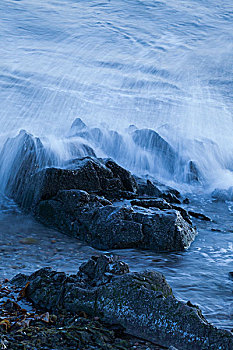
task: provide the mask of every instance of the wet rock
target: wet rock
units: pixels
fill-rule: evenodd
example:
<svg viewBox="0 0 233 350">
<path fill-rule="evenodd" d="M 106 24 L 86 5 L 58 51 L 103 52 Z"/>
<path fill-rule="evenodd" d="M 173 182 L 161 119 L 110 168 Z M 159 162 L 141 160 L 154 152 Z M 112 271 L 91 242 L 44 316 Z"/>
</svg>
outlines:
<svg viewBox="0 0 233 350">
<path fill-rule="evenodd" d="M 192 222 L 190 217 L 189 212 L 188 212 L 184 209 L 181 207 L 175 205 L 171 205 L 172 208 L 179 211 L 184 220 L 186 220 L 191 226 L 192 224 Z"/>
<path fill-rule="evenodd" d="M 116 177 L 120 178 L 121 181 L 125 190 L 131 192 L 136 192 L 137 188 L 137 184 L 131 173 L 122 167 L 120 166 L 112 160 L 111 159 L 107 159 L 104 163 L 105 163 L 106 167 L 110 169 L 115 177 L 118 178 Z"/>
<path fill-rule="evenodd" d="M 1 349 L 17 350 L 28 349 L 32 350 L 41 349 L 60 350 L 89 349 L 98 350 L 102 349 L 109 350 L 124 350 L 128 349 L 147 350 L 158 350 L 165 348 L 152 343 L 135 337 L 125 333 L 125 328 L 119 324 L 109 324 L 103 321 L 98 317 L 92 317 L 81 311 L 75 315 L 63 309 L 64 310 L 55 310 L 56 314 L 37 308 L 29 300 L 23 299 L 19 300 L 17 296 L 19 292 L 26 289 L 11 283 L 4 282 L 0 287 L 0 290 L 7 290 L 7 301 L 4 296 L 2 297 L 0 291 L 0 319 L 1 317 L 0 327 Z M 113 266 L 121 263 L 116 260 L 116 263 L 107 265 L 107 271 L 111 270 Z M 106 277 L 110 274 L 106 271 Z M 84 280 L 86 275 L 82 273 Z M 27 285 L 31 284 L 28 280 Z M 71 276 L 68 281 L 71 282 Z"/>
<path fill-rule="evenodd" d="M 229 276 L 232 280 L 233 278 L 233 272 L 229 272 Z"/>
<path fill-rule="evenodd" d="M 78 238 L 88 243 L 92 246 L 98 249 L 129 248 L 137 248 L 150 249 L 156 251 L 173 251 L 186 249 L 195 238 L 196 232 L 189 223 L 182 216 L 179 212 L 170 208 L 168 204 L 164 206 L 169 210 L 162 211 L 156 208 L 152 209 L 146 209 L 138 207 L 114 206 L 107 203 L 102 204 L 98 199 L 85 193 L 77 190 L 71 190 L 69 191 L 60 191 L 53 199 L 40 202 L 36 209 L 36 216 L 42 223 L 56 228 L 63 232 Z M 80 200 L 80 196 L 84 198 Z"/>
<path fill-rule="evenodd" d="M 189 213 L 184 209 L 183 208 L 167 202 L 163 199 L 136 199 L 132 201 L 131 200 L 131 205 L 134 206 L 140 206 L 146 208 L 151 208 L 155 207 L 161 209 L 161 210 L 172 209 L 178 210 L 185 221 L 186 220 L 191 226 L 192 224 L 192 222 L 190 218 L 191 214 L 189 216 Z M 200 218 L 204 220 L 205 220 L 209 219 L 207 217 L 202 214 L 200 214 Z M 198 213 L 193 213 L 197 215 L 196 217 L 198 217 Z"/>
<path fill-rule="evenodd" d="M 161 209 L 161 210 L 166 209 L 170 209 L 172 208 L 170 204 L 168 203 L 163 199 L 159 199 L 153 198 L 155 199 L 136 199 L 131 201 L 131 205 L 134 206 L 140 206 L 146 208 L 153 208 L 153 207 Z"/>
<path fill-rule="evenodd" d="M 163 198 L 170 203 L 172 203 L 181 204 L 181 200 L 171 191 L 165 191 L 162 195 Z"/>
<path fill-rule="evenodd" d="M 204 221 L 211 221 L 211 219 L 205 215 L 204 214 L 191 211 L 188 211 L 188 214 L 191 216 Z"/>
<path fill-rule="evenodd" d="M 111 130 L 97 128 L 86 128 L 88 127 L 81 129 L 75 128 L 71 128 L 71 135 L 74 135 L 83 138 L 83 139 L 88 141 L 96 147 L 102 149 L 103 152 L 107 154 L 107 155 L 116 159 L 119 155 L 127 149 L 125 144 L 124 139 L 118 132 Z"/>
<path fill-rule="evenodd" d="M 129 197 L 129 191 L 126 191 L 124 185 L 133 189 L 134 184 L 133 179 L 130 183 L 130 174 L 126 171 L 124 178 L 123 173 L 124 169 L 116 165 L 119 172 L 121 168 L 122 170 L 121 176 L 114 177 L 113 172 L 101 161 L 97 159 L 88 157 L 85 157 L 67 162 L 65 169 L 52 167 L 43 169 L 30 176 L 30 182 L 28 181 L 22 189 L 21 195 L 27 199 L 25 207 L 33 208 L 42 200 L 48 199 L 53 197 L 57 194 L 59 190 L 68 190 L 75 189 L 88 191 L 90 193 L 103 194 L 108 198 L 124 197 L 124 192 L 126 197 Z M 128 178 L 126 175 L 127 172 Z"/>
<path fill-rule="evenodd" d="M 134 177 L 137 183 L 137 193 L 141 198 L 141 196 L 146 197 L 155 197 L 164 198 L 167 202 L 172 203 L 181 204 L 181 200 L 179 199 L 181 196 L 179 192 L 179 191 L 168 186 L 162 184 L 154 180 L 152 180 L 148 179 L 135 176 Z"/>
<path fill-rule="evenodd" d="M 200 349 L 221 349 L 230 350 L 233 346 L 233 336 L 230 332 L 218 329 L 207 322 L 198 307 L 189 302 L 185 303 L 177 300 L 173 295 L 170 287 L 161 273 L 154 271 L 137 272 L 129 273 L 127 268 L 119 275 L 113 271 L 114 262 L 111 257 L 92 258 L 88 263 L 82 265 L 77 275 L 67 276 L 48 269 L 43 269 L 28 277 L 29 284 L 25 294 L 36 306 L 47 310 L 64 309 L 76 314 L 81 311 L 110 323 L 119 324 L 125 328 L 128 333 L 150 341 L 168 346 L 173 345 L 179 349 Z"/>
<path fill-rule="evenodd" d="M 135 177 L 137 184 L 137 192 L 139 196 L 157 197 L 161 197 L 162 195 L 162 191 L 157 187 L 159 186 L 154 185 L 151 180 L 147 179 L 147 180 L 142 178 L 136 177 Z"/>
</svg>

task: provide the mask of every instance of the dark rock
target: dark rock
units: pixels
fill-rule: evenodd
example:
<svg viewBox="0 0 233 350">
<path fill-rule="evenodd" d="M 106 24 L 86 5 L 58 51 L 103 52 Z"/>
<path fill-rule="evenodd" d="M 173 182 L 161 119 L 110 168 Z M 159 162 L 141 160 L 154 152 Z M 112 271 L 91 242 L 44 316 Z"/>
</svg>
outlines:
<svg viewBox="0 0 233 350">
<path fill-rule="evenodd" d="M 166 191 L 166 192 L 162 194 L 162 197 L 167 201 L 170 203 L 172 203 L 181 204 L 181 200 L 177 198 L 177 196 L 173 193 L 169 191 Z"/>
<path fill-rule="evenodd" d="M 188 214 L 191 216 L 204 221 L 211 221 L 211 219 L 205 215 L 204 214 L 191 211 L 188 211 Z"/>
<path fill-rule="evenodd" d="M 100 160 L 88 157 L 84 157 L 66 163 L 66 169 L 52 167 L 43 169 L 35 173 L 30 175 L 30 181 L 28 181 L 21 186 L 19 196 L 27 197 L 27 202 L 25 203 L 21 200 L 22 205 L 25 207 L 33 208 L 42 200 L 49 199 L 55 196 L 59 190 L 68 190 L 75 189 L 88 191 L 90 193 L 94 193 L 104 195 L 108 198 L 119 198 L 124 197 L 128 198 L 135 195 L 126 190 L 124 186 L 133 190 L 134 182 L 130 175 L 127 171 L 123 172 L 124 169 L 119 166 L 115 165 L 114 172 L 121 172 L 121 175 L 114 177 L 113 172 Z"/>
<path fill-rule="evenodd" d="M 137 192 L 140 197 L 142 196 L 149 197 L 155 197 L 164 198 L 167 202 L 172 203 L 181 204 L 181 200 L 179 199 L 181 196 L 179 191 L 168 186 L 166 186 L 154 180 L 152 180 L 148 179 L 135 176 L 134 177 L 137 183 Z"/>
<path fill-rule="evenodd" d="M 181 215 L 184 219 L 185 220 L 191 225 L 192 225 L 192 222 L 190 217 L 189 212 L 188 212 L 184 209 L 181 207 L 175 205 L 171 205 L 172 208 L 179 211 Z"/>
<path fill-rule="evenodd" d="M 131 173 L 122 167 L 120 166 L 112 160 L 111 159 L 107 159 L 106 161 L 105 159 L 105 164 L 112 172 L 114 176 L 115 177 L 119 177 L 122 183 L 125 190 L 131 192 L 136 192 L 137 188 L 137 184 Z"/>
<path fill-rule="evenodd" d="M 196 232 L 188 222 L 180 215 L 178 211 L 172 209 L 163 211 L 157 209 L 151 210 L 147 210 L 137 207 L 132 208 L 119 206 L 108 205 L 104 205 L 93 196 L 86 194 L 82 194 L 86 202 L 79 200 L 80 192 L 72 190 L 70 191 L 61 191 L 51 200 L 41 201 L 36 209 L 36 216 L 45 224 L 56 228 L 63 232 L 76 237 L 88 243 L 98 249 L 129 248 L 138 248 L 150 249 L 156 251 L 173 251 L 186 249 L 194 239 Z M 166 208 L 169 208 L 168 203 Z"/>
<path fill-rule="evenodd" d="M 104 255 L 99 256 L 101 257 L 93 257 L 85 263 L 82 264 L 79 269 L 79 274 L 89 285 L 93 286 L 106 283 L 110 281 L 113 275 L 122 275 L 129 272 L 129 268 L 127 264 L 122 261 L 116 260 L 112 257 Z"/>
<path fill-rule="evenodd" d="M 191 201 L 187 198 L 186 197 L 183 201 L 183 204 L 189 204 L 190 202 Z"/>
<path fill-rule="evenodd" d="M 171 343 L 179 349 L 189 350 L 194 349 L 231 350 L 233 346 L 233 336 L 230 332 L 218 329 L 207 322 L 199 308 L 190 302 L 184 303 L 174 298 L 170 287 L 161 273 L 154 271 L 128 273 L 127 265 L 123 264 L 124 268 L 120 275 L 115 273 L 113 267 L 115 263 L 112 258 L 105 257 L 93 258 L 87 263 L 82 265 L 76 276 L 69 276 L 47 269 L 43 269 L 28 277 L 29 284 L 26 290 L 26 297 L 32 301 L 35 306 L 48 310 L 64 309 L 77 315 L 81 311 L 93 316 L 102 318 L 105 322 L 122 325 L 129 334 L 148 340 L 154 343 L 159 343 L 169 347 Z"/>
<path fill-rule="evenodd" d="M 182 216 L 179 211 L 173 210 L 162 211 L 158 209 L 150 213 L 146 210 L 135 213 L 134 217 L 135 221 L 140 222 L 143 226 L 143 232 L 144 236 L 143 245 L 144 248 L 156 251 L 176 251 L 183 250 L 189 247 L 189 246 L 194 239 L 196 234 L 196 232 L 192 227 Z"/>
<path fill-rule="evenodd" d="M 14 277 L 12 278 L 11 283 L 17 285 L 18 287 L 22 287 L 25 286 L 28 280 L 28 276 L 24 274 L 20 273 L 18 274 Z"/>
<path fill-rule="evenodd" d="M 131 201 L 131 205 L 134 206 L 138 206 L 146 208 L 153 208 L 153 207 L 161 209 L 161 210 L 166 209 L 170 209 L 172 208 L 170 204 L 168 203 L 163 199 L 158 199 L 154 198 L 156 199 L 136 199 Z"/>
<path fill-rule="evenodd" d="M 148 180 L 141 178 L 134 176 L 136 177 L 134 177 L 137 183 L 137 192 L 139 196 L 157 197 L 161 197 L 162 195 L 162 191 L 157 187 L 159 186 L 154 185 L 151 180 L 147 179 Z"/>
<path fill-rule="evenodd" d="M 229 272 L 229 276 L 232 280 L 233 278 L 233 272 Z"/>
<path fill-rule="evenodd" d="M 222 230 L 217 228 L 211 228 L 211 231 L 216 232 L 222 232 Z"/>
</svg>

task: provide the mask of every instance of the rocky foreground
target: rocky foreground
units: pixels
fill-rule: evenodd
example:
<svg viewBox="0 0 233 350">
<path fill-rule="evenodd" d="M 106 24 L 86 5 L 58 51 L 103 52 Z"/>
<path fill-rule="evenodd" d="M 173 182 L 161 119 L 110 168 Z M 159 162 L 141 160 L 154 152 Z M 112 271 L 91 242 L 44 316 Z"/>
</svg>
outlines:
<svg viewBox="0 0 233 350">
<path fill-rule="evenodd" d="M 143 273 L 130 273 L 127 265 L 108 256 L 94 257 L 81 266 L 77 274 L 70 276 L 47 268 L 37 271 L 30 276 L 18 275 L 11 281 L 11 287 L 3 285 L 0 321 L 3 349 L 93 349 L 154 349 L 173 346 L 178 349 L 214 349 L 229 350 L 233 348 L 233 335 L 229 332 L 218 329 L 207 322 L 199 308 L 189 302 L 185 303 L 177 300 L 162 274 L 154 271 L 147 271 Z M 68 137 L 66 141 L 70 156 L 68 160 L 58 159 L 55 154 L 38 139 L 24 131 L 20 132 L 18 136 L 7 140 L 0 155 L 1 165 L 1 176 L 6 194 L 10 197 L 24 210 L 46 225 L 78 239 L 98 249 L 133 248 L 147 249 L 157 252 L 181 251 L 187 249 L 195 238 L 197 230 L 192 226 L 191 216 L 204 220 L 211 220 L 204 215 L 183 209 L 182 202 L 187 203 L 188 199 L 183 198 L 178 191 L 164 185 L 153 179 L 137 177 L 109 158 L 97 158 L 95 152 L 85 140 L 94 140 L 98 146 L 106 144 L 106 137 L 111 151 L 114 156 L 114 146 L 122 145 L 118 135 L 114 132 L 106 136 L 97 129 L 88 129 L 78 118 L 70 130 L 79 138 Z M 156 132 L 146 130 L 133 130 L 131 137 L 136 146 L 144 149 L 157 157 L 158 165 L 164 163 L 166 157 L 169 164 L 168 171 L 173 173 L 178 165 L 187 167 L 187 181 L 199 181 L 199 174 L 194 162 L 181 160 L 171 147 Z M 16 302 L 30 301 L 36 309 L 30 313 Z M 21 289 L 19 297 L 15 299 L 14 292 Z"/>
<path fill-rule="evenodd" d="M 39 270 L 29 276 L 20 274 L 11 280 L 10 284 L 1 289 L 1 332 L 2 348 L 7 349 L 117 349 L 159 349 L 163 348 L 190 349 L 216 349 L 229 350 L 233 348 L 233 334 L 227 331 L 220 330 L 208 323 L 197 306 L 179 301 L 174 296 L 163 275 L 155 271 L 146 271 L 142 273 L 129 272 L 128 265 L 109 256 L 103 255 L 99 257 L 93 257 L 87 262 L 81 265 L 77 274 L 68 276 L 64 273 L 54 271 L 49 268 Z M 35 308 L 33 312 L 28 312 L 16 302 L 28 301 L 32 302 Z M 10 287 L 19 291 L 16 301 L 9 299 Z"/>
</svg>

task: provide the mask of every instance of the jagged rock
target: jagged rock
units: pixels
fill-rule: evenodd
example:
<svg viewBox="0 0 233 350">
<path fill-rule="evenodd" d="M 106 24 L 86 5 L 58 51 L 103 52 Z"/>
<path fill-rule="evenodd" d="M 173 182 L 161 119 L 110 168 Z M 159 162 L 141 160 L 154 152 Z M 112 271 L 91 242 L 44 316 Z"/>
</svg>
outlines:
<svg viewBox="0 0 233 350">
<path fill-rule="evenodd" d="M 180 199 L 178 199 L 176 195 L 170 191 L 167 191 L 163 193 L 162 196 L 164 199 L 170 203 L 182 204 L 181 203 Z"/>
<path fill-rule="evenodd" d="M 151 208 L 155 207 L 161 209 L 161 210 L 172 209 L 178 210 L 181 214 L 184 220 L 186 220 L 191 226 L 192 224 L 192 223 L 189 215 L 186 210 L 181 207 L 168 203 L 163 199 L 136 199 L 132 201 L 131 200 L 131 205 L 135 206 L 140 206 L 146 208 Z"/>
<path fill-rule="evenodd" d="M 29 284 L 25 290 L 26 297 L 33 302 L 35 306 L 51 311 L 59 309 L 64 309 L 75 314 L 81 311 L 93 316 L 98 316 L 108 323 L 119 324 L 125 328 L 128 333 L 155 343 L 159 343 L 169 347 L 172 343 L 177 349 L 188 350 L 192 349 L 197 350 L 209 349 L 216 350 L 231 350 L 233 346 L 233 336 L 230 332 L 216 328 L 207 322 L 199 308 L 190 302 L 186 303 L 177 300 L 173 295 L 170 287 L 161 273 L 154 271 L 137 272 L 129 273 L 127 265 L 121 262 L 117 262 L 110 257 L 102 256 L 98 258 L 94 257 L 86 263 L 81 266 L 77 275 L 68 276 L 63 273 L 59 273 L 47 268 L 42 269 L 27 277 Z"/>
<path fill-rule="evenodd" d="M 180 195 L 179 191 L 176 190 L 168 186 L 162 185 L 163 184 L 156 182 L 158 181 L 153 181 L 149 179 L 142 178 L 135 176 L 134 177 L 137 183 L 137 193 L 141 198 L 141 196 L 146 197 L 155 197 L 164 198 L 167 202 L 172 203 L 181 204 L 180 198 L 179 200 Z"/>
<path fill-rule="evenodd" d="M 155 207 L 161 209 L 161 210 L 166 209 L 172 209 L 172 206 L 163 199 L 159 199 L 153 198 L 155 199 L 136 199 L 131 201 L 131 205 L 134 206 L 140 206 L 146 208 L 151 208 Z"/>
<path fill-rule="evenodd" d="M 131 192 L 136 192 L 137 188 L 137 184 L 131 173 L 122 167 L 120 166 L 112 160 L 111 159 L 107 159 L 104 163 L 112 172 L 114 176 L 115 177 L 119 177 L 123 185 L 125 190 Z"/>
<path fill-rule="evenodd" d="M 167 204 L 166 208 L 170 210 L 162 211 L 156 208 L 152 209 L 145 209 L 137 207 L 132 208 L 123 206 L 117 206 L 109 205 L 109 202 L 101 202 L 98 197 L 89 196 L 85 191 L 71 190 L 69 191 L 59 191 L 57 195 L 50 200 L 41 201 L 36 208 L 36 215 L 40 221 L 47 225 L 54 227 L 70 235 L 77 237 L 98 249 L 129 248 L 135 248 L 150 249 L 156 251 L 173 251 L 186 249 L 194 239 L 196 233 L 190 224 L 178 211 L 174 210 Z"/>
<path fill-rule="evenodd" d="M 191 216 L 204 221 L 211 221 L 211 219 L 205 215 L 204 214 L 191 211 L 188 211 L 188 214 Z"/>
<path fill-rule="evenodd" d="M 59 190 L 65 190 L 76 189 L 85 190 L 89 192 L 104 195 L 110 198 L 120 198 L 126 196 L 126 198 L 131 198 L 131 195 L 135 196 L 129 192 L 129 189 L 135 190 L 135 183 L 129 172 L 128 172 L 113 162 L 111 160 L 111 169 L 104 165 L 103 161 L 93 158 L 85 157 L 70 161 L 65 164 L 66 168 L 64 169 L 52 167 L 42 169 L 36 172 L 26 172 L 27 177 L 21 181 L 19 187 L 18 182 L 14 182 L 14 186 L 15 192 L 11 190 L 10 195 L 21 205 L 25 208 L 33 209 L 41 200 L 49 199 L 55 196 Z M 27 163 L 22 165 L 25 172 L 33 166 L 27 158 Z M 116 178 L 111 170 L 112 168 L 116 174 L 118 172 Z M 18 196 L 16 198 L 15 191 Z M 35 170 L 34 165 L 32 170 Z"/>
<path fill-rule="evenodd" d="M 187 198 L 186 197 L 183 201 L 183 204 L 189 204 L 190 202 L 191 201 Z"/>
<path fill-rule="evenodd" d="M 135 177 L 137 184 L 137 192 L 139 196 L 159 197 L 163 196 L 162 195 L 162 191 L 155 185 L 148 179 L 144 179 L 137 177 Z"/>
</svg>

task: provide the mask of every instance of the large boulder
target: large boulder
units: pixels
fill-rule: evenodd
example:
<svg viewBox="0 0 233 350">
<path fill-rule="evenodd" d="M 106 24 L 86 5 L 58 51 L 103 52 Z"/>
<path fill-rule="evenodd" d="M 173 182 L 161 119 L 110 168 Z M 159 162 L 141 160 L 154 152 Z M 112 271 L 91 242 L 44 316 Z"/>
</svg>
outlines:
<svg viewBox="0 0 233 350">
<path fill-rule="evenodd" d="M 155 251 L 179 251 L 188 248 L 191 243 L 195 238 L 196 232 L 189 222 L 181 215 L 180 211 L 172 209 L 168 204 L 162 210 L 155 208 L 146 209 L 140 206 L 140 202 L 132 203 L 137 205 L 132 207 L 119 204 L 115 206 L 97 196 L 91 196 L 85 191 L 72 190 L 66 191 L 59 191 L 57 195 L 51 199 L 40 201 L 36 208 L 36 215 L 40 221 L 47 225 L 54 227 L 68 234 L 76 237 L 88 243 L 98 249 L 131 248 L 136 248 L 149 249 Z"/>
<path fill-rule="evenodd" d="M 63 309 L 75 314 L 81 311 L 93 316 L 97 316 L 109 323 L 119 324 L 125 328 L 128 333 L 155 343 L 160 343 L 168 347 L 172 345 L 181 350 L 202 350 L 206 349 L 217 350 L 231 350 L 233 346 L 233 334 L 227 331 L 218 329 L 206 321 L 198 307 L 189 302 L 185 303 L 177 300 L 173 295 L 170 287 L 161 273 L 155 271 L 135 272 L 130 273 L 127 265 L 110 257 L 102 256 L 92 258 L 81 266 L 77 275 L 68 276 L 61 272 L 55 272 L 49 268 L 45 268 L 36 272 L 30 276 L 19 276 L 13 279 L 12 284 L 22 283 L 22 279 L 29 282 L 24 292 L 27 298 L 33 302 L 35 306 L 51 311 Z"/>
</svg>

